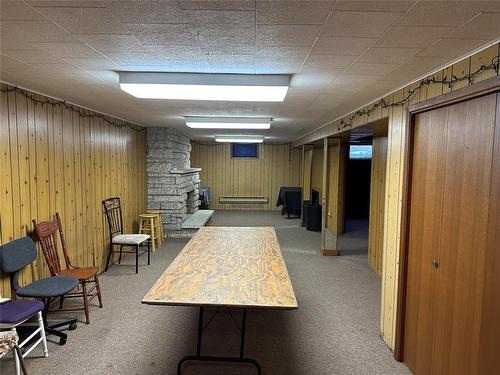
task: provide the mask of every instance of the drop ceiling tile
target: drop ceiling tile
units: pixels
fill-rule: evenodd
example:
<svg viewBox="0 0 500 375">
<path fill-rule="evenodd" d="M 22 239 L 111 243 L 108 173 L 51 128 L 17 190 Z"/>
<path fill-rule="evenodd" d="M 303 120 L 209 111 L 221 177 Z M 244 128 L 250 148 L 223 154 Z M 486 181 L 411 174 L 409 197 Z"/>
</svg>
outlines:
<svg viewBox="0 0 500 375">
<path fill-rule="evenodd" d="M 17 0 L 2 0 L 0 3 L 0 20 L 46 20 L 46 17 L 39 13 L 35 9 L 25 2 Z"/>
<path fill-rule="evenodd" d="M 396 21 L 403 13 L 391 12 L 373 12 L 339 11 L 334 11 L 329 18 L 320 36 L 347 37 L 358 37 L 377 38 L 384 34 L 389 29 L 390 25 Z"/>
<path fill-rule="evenodd" d="M 308 54 L 309 48 L 307 47 L 290 47 L 268 46 L 264 46 L 260 45 L 256 47 L 255 52 L 256 60 L 270 61 L 271 60 L 286 62 L 287 61 L 298 61 L 302 62 Z"/>
<path fill-rule="evenodd" d="M 179 5 L 177 1 L 152 1 L 120 0 L 107 3 L 107 7 L 114 16 L 122 22 L 135 23 L 187 23 L 187 18 Z"/>
<path fill-rule="evenodd" d="M 483 39 L 492 40 L 500 37 L 500 13 L 483 13 L 478 16 L 458 29 L 450 35 L 451 38 L 472 39 Z"/>
<path fill-rule="evenodd" d="M 211 54 L 206 56 L 208 63 L 213 66 L 218 66 L 225 67 L 223 66 L 236 67 L 244 67 L 249 68 L 249 67 L 253 68 L 254 64 L 254 55 L 244 55 L 238 54 L 234 55 L 228 54 Z"/>
<path fill-rule="evenodd" d="M 11 38 L 12 43 L 19 42 L 19 43 L 34 42 L 75 42 L 74 38 L 70 34 L 60 27 L 49 21 L 2 21 L 0 24 L 0 32 L 8 32 L 8 37 Z"/>
<path fill-rule="evenodd" d="M 141 52 L 144 48 L 135 37 L 131 35 L 100 34 L 72 34 L 80 41 L 87 44 L 101 53 L 114 52 Z"/>
<path fill-rule="evenodd" d="M 13 74 L 19 73 L 23 73 L 27 71 L 32 70 L 31 66 L 23 62 L 5 55 L 1 51 L 0 56 L 0 67 L 2 71 L 7 71 L 15 73 Z M 1 79 L 5 79 L 7 78 L 2 75 Z"/>
<path fill-rule="evenodd" d="M 264 74 L 293 74 L 297 72 L 300 68 L 302 64 L 302 60 L 288 60 L 288 61 L 268 59 L 269 58 L 261 59 L 256 59 L 255 64 L 255 68 L 257 73 Z"/>
<path fill-rule="evenodd" d="M 346 74 L 370 75 L 377 76 L 381 76 L 391 72 L 392 71 L 397 68 L 399 64 L 383 63 L 370 63 L 354 62 L 349 68 L 346 72 Z"/>
<path fill-rule="evenodd" d="M 45 15 L 51 20 L 62 27 L 66 30 L 72 33 L 82 33 L 127 34 L 126 28 L 107 10 L 100 8 L 54 7 L 37 7 L 36 9 Z"/>
<path fill-rule="evenodd" d="M 364 63 L 387 63 L 402 64 L 410 60 L 418 53 L 423 50 L 416 48 L 377 48 L 373 47 L 369 49 L 358 58 L 357 62 Z"/>
<path fill-rule="evenodd" d="M 342 72 L 342 70 L 333 70 L 329 71 L 321 70 L 310 70 L 306 72 L 301 71 L 300 73 L 293 75 L 290 84 L 290 88 L 305 88 L 315 90 L 320 90 L 325 88 L 329 86 Z"/>
<path fill-rule="evenodd" d="M 332 9 L 339 10 L 364 11 L 377 11 L 400 12 L 404 12 L 408 10 L 417 0 L 406 1 L 406 0 L 372 1 L 350 0 L 337 0 L 334 5 Z"/>
<path fill-rule="evenodd" d="M 182 9 L 199 9 L 222 10 L 255 10 L 255 0 L 179 0 L 179 3 Z"/>
<path fill-rule="evenodd" d="M 120 66 L 107 59 L 103 58 L 98 59 L 82 58 L 64 58 L 63 61 L 74 66 L 78 68 L 87 70 L 88 69 L 119 69 Z"/>
<path fill-rule="evenodd" d="M 253 54 L 255 51 L 255 36 L 228 36 L 206 35 L 199 35 L 199 40 L 201 48 L 208 53 L 218 53 L 249 54 Z"/>
<path fill-rule="evenodd" d="M 159 45 L 144 45 L 144 50 L 148 53 L 163 57 L 170 60 L 177 60 L 186 61 L 206 59 L 208 57 L 208 53 L 204 51 L 198 46 L 181 46 Z"/>
<path fill-rule="evenodd" d="M 183 60 L 174 56 L 168 56 L 161 53 L 151 53 L 147 52 L 145 53 L 108 53 L 107 56 L 113 61 L 120 65 L 158 65 L 167 66 L 174 63 L 185 63 L 185 60 Z"/>
<path fill-rule="evenodd" d="M 23 62 L 27 64 L 34 63 L 58 63 L 61 59 L 50 54 L 44 51 L 38 50 L 25 50 L 5 49 L 1 49 L 2 54 L 6 55 L 12 58 Z"/>
<path fill-rule="evenodd" d="M 427 48 L 417 54 L 417 56 L 440 57 L 447 57 L 451 59 L 459 57 L 485 44 L 486 44 L 486 40 L 479 39 L 441 39 Z"/>
<path fill-rule="evenodd" d="M 60 62 L 62 63 L 48 64 L 38 63 L 30 64 L 33 68 L 39 69 L 41 74 L 50 74 L 63 75 L 61 74 L 71 75 L 86 74 L 83 70 L 78 69 L 74 66 L 66 63 Z"/>
<path fill-rule="evenodd" d="M 30 4 L 34 7 L 84 7 L 101 8 L 105 8 L 107 0 L 24 0 Z"/>
<path fill-rule="evenodd" d="M 179 45 L 197 45 L 200 43 L 196 33 L 191 29 L 189 25 L 183 24 L 127 24 L 128 29 L 139 42 L 143 44 L 156 44 Z"/>
<path fill-rule="evenodd" d="M 448 2 L 444 1 L 422 1 L 424 2 L 419 2 L 408 11 L 406 15 L 396 21 L 395 25 L 418 26 L 459 26 L 469 20 L 480 12 L 480 7 L 473 1 L 453 2 L 452 5 Z"/>
<path fill-rule="evenodd" d="M 324 37 L 319 37 L 310 53 L 313 54 L 325 54 L 342 55 L 346 56 L 349 55 L 358 56 L 362 53 L 377 40 L 373 38 L 346 38 Z"/>
<path fill-rule="evenodd" d="M 265 1 L 257 0 L 256 5 L 257 10 L 256 15 L 256 24 L 323 24 L 334 1 L 326 1 L 322 0 L 318 1 Z"/>
<path fill-rule="evenodd" d="M 348 56 L 326 55 L 310 55 L 307 59 L 304 65 L 304 68 L 323 69 L 331 69 L 329 68 L 344 69 L 348 67 L 348 66 L 356 60 L 356 56 Z"/>
<path fill-rule="evenodd" d="M 425 48 L 433 42 L 449 34 L 454 29 L 450 27 L 432 27 L 410 26 L 392 26 L 388 32 L 375 43 L 374 47 L 406 48 Z"/>
<path fill-rule="evenodd" d="M 297 72 L 300 68 L 302 62 L 296 61 L 283 61 L 261 60 L 257 60 L 255 63 L 255 68 L 253 73 L 258 74 L 293 74 Z"/>
<path fill-rule="evenodd" d="M 46 51 L 51 54 L 58 57 L 63 58 L 102 58 L 102 55 L 93 49 L 83 43 L 49 43 L 38 43 L 37 46 L 42 50 Z"/>
<path fill-rule="evenodd" d="M 119 82 L 119 75 L 115 71 L 107 70 L 94 70 L 86 69 L 88 73 L 100 81 L 102 81 L 113 85 L 118 88 Z"/>
<path fill-rule="evenodd" d="M 314 25 L 256 25 L 256 45 L 263 45 L 286 46 L 303 46 L 308 47 L 312 46 L 320 30 L 320 26 Z"/>
<path fill-rule="evenodd" d="M 196 33 L 200 35 L 236 36 L 238 35 L 245 36 L 255 35 L 255 12 L 251 11 L 230 11 L 208 10 L 186 10 L 185 13 L 189 21 L 189 27 Z"/>
</svg>

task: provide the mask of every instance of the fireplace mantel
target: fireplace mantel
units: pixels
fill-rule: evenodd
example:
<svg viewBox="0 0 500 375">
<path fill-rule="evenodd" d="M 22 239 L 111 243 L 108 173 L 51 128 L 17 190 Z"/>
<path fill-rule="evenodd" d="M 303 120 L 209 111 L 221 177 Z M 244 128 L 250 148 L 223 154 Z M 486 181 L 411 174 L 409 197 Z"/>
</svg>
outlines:
<svg viewBox="0 0 500 375">
<path fill-rule="evenodd" d="M 174 168 L 175 169 L 171 169 L 170 172 L 172 174 L 177 174 L 181 175 L 193 173 L 197 173 L 201 171 L 201 168 L 186 168 L 182 169 Z"/>
</svg>

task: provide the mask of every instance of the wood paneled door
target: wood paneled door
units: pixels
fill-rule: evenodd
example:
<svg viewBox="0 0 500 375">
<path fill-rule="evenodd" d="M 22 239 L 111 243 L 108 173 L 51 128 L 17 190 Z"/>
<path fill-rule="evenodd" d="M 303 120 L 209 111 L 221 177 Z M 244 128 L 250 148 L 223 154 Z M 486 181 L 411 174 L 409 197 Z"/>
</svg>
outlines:
<svg viewBox="0 0 500 375">
<path fill-rule="evenodd" d="M 500 368 L 493 354 L 494 346 L 499 344 L 500 313 L 497 299 L 499 291 L 491 287 L 497 285 L 500 273 L 498 237 L 495 243 L 493 236 L 498 236 L 500 180 L 500 147 L 499 94 L 494 93 L 413 115 L 413 140 L 410 179 L 409 212 L 407 247 L 407 269 L 403 359 L 415 375 L 444 374 L 463 375 L 500 373 Z M 496 270 L 487 268 L 490 261 L 496 261 Z"/>
</svg>

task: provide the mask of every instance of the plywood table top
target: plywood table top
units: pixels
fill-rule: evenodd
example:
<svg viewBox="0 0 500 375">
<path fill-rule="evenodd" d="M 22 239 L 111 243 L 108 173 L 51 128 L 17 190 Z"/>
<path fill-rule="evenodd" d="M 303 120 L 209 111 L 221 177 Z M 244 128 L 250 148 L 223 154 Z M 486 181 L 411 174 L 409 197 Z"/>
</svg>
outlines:
<svg viewBox="0 0 500 375">
<path fill-rule="evenodd" d="M 170 265 L 142 300 L 145 304 L 168 305 L 210 306 L 285 309 L 297 309 L 298 305 L 274 229 L 270 227 L 203 227 L 194 236 Z"/>
</svg>

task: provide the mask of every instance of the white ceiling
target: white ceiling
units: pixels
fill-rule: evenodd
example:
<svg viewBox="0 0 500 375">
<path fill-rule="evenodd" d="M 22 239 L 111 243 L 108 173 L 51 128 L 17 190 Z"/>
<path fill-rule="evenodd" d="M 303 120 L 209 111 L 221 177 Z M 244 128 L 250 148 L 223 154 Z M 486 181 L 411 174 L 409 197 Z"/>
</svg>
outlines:
<svg viewBox="0 0 500 375">
<path fill-rule="evenodd" d="M 500 1 L 376 1 L 342 0 L 332 1 L 188 0 L 166 1 L 54 0 L 0 0 L 0 79 L 134 122 L 144 126 L 167 126 L 177 128 L 193 139 L 204 139 L 223 132 L 186 128 L 182 115 L 257 116 L 274 117 L 274 123 L 270 130 L 249 133 L 265 135 L 269 141 L 289 141 L 449 61 L 500 37 Z M 286 100 L 282 103 L 253 103 L 174 101 L 137 99 L 119 90 L 117 71 L 203 72 L 218 73 L 280 73 L 293 75 Z"/>
</svg>

